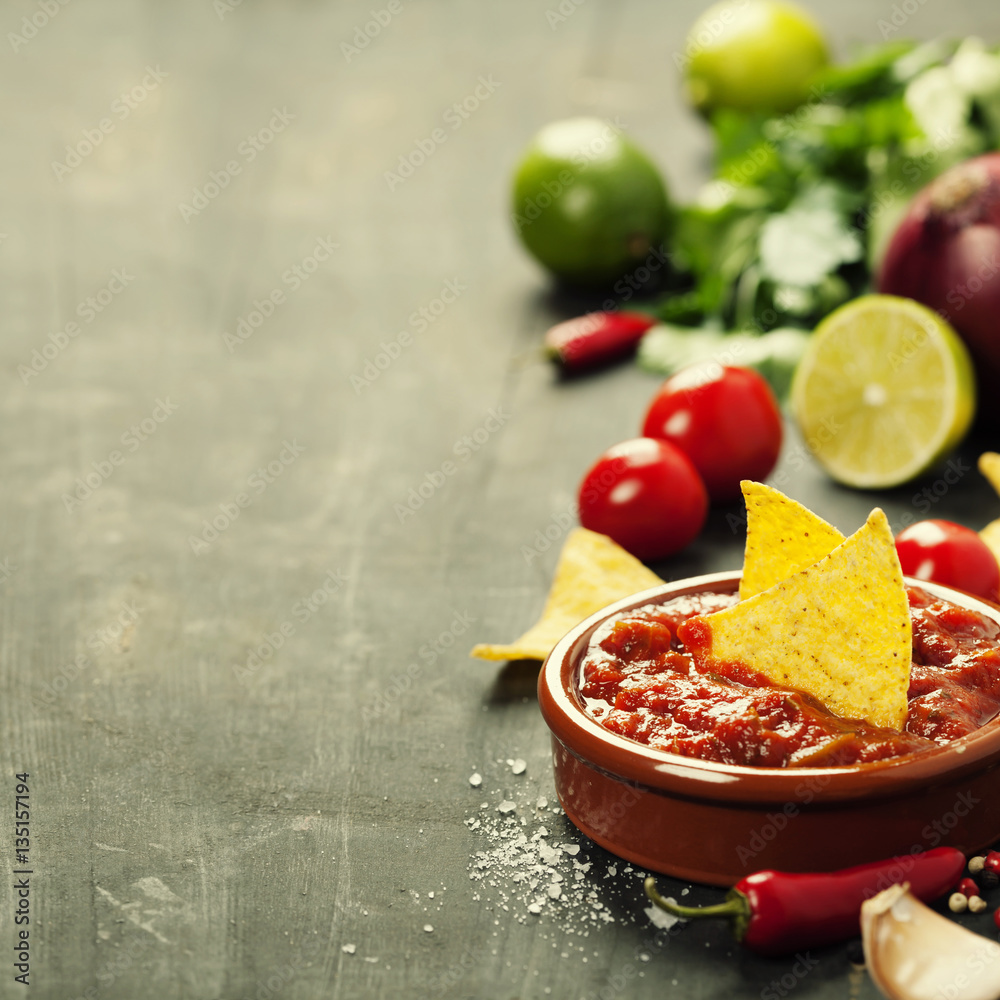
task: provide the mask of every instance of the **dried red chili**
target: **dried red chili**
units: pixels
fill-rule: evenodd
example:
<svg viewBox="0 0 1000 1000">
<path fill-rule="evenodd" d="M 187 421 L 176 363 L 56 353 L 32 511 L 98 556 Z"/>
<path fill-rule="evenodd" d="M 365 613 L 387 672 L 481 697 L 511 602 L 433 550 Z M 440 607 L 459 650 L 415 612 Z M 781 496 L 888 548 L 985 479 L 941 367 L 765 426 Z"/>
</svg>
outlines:
<svg viewBox="0 0 1000 1000">
<path fill-rule="evenodd" d="M 843 941 L 860 934 L 860 910 L 862 902 L 898 882 L 909 882 L 911 894 L 926 902 L 936 899 L 956 885 L 965 867 L 965 856 L 956 848 L 940 847 L 923 853 L 903 856 L 828 873 L 792 873 L 767 870 L 751 874 L 735 884 L 722 904 L 700 908 L 680 906 L 660 897 L 652 877 L 645 879 L 645 891 L 651 900 L 666 911 L 684 919 L 719 917 L 730 920 L 737 940 L 761 955 L 776 956 L 807 948 Z"/>
</svg>

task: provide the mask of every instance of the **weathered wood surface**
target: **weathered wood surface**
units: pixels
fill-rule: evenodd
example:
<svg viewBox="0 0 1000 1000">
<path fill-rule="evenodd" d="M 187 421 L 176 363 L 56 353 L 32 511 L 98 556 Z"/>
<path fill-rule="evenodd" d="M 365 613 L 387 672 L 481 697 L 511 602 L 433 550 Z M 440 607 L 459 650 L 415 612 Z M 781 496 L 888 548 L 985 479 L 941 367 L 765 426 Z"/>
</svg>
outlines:
<svg viewBox="0 0 1000 1000">
<path fill-rule="evenodd" d="M 506 214 L 507 180 L 518 150 L 541 123 L 578 112 L 616 117 L 661 163 L 677 195 L 690 196 L 705 173 L 706 133 L 680 102 L 674 56 L 701 3 L 582 3 L 553 25 L 544 0 L 500 4 L 402 3 L 363 50 L 344 52 L 384 3 L 137 3 L 8 4 L 3 11 L 0 287 L 0 453 L 5 487 L 0 500 L 0 759 L 12 802 L 15 772 L 31 772 L 31 992 L 13 981 L 13 876 L 0 885 L 0 996 L 46 998 L 459 997 L 728 996 L 874 997 L 839 948 L 815 954 L 816 966 L 748 958 L 715 926 L 658 936 L 643 913 L 639 880 L 555 814 L 546 732 L 533 697 L 534 670 L 470 662 L 469 645 L 516 636 L 540 610 L 556 547 L 529 559 L 522 550 L 569 508 L 580 474 L 602 448 L 631 435 L 656 380 L 631 367 L 564 384 L 534 354 L 541 330 L 580 304 L 561 301 L 516 246 Z M 580 876 L 561 855 L 576 905 L 530 913 L 511 869 L 492 857 L 483 880 L 469 877 L 505 797 L 555 844 L 579 844 L 593 866 Z M 1000 33 L 998 7 L 984 1 L 920 6 L 904 26 L 913 35 Z M 832 487 L 810 463 L 794 466 L 788 488 L 842 528 L 860 524 L 873 498 Z M 738 565 L 742 540 L 717 510 L 703 539 L 657 570 L 671 578 Z M 837 45 L 876 41 L 893 5 L 850 1 L 817 9 Z M 935 497 L 934 512 L 977 525 L 999 506 L 975 473 Z M 401 184 L 385 175 L 438 129 L 445 138 Z M 897 517 L 929 482 L 877 498 Z M 395 506 L 426 481 L 424 506 L 401 521 Z M 465 119 L 448 113 L 479 87 L 480 103 Z M 4 861 L 10 867 L 11 808 L 3 807 Z M 708 901 L 719 893 L 695 887 L 687 898 Z"/>
</svg>

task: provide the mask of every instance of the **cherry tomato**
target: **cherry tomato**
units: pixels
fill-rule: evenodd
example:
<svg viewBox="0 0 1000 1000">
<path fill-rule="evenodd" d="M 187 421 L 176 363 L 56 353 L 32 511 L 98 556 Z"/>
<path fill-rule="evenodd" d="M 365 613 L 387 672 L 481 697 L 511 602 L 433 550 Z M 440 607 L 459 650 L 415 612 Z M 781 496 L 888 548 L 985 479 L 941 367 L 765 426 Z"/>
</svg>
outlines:
<svg viewBox="0 0 1000 1000">
<path fill-rule="evenodd" d="M 901 566 L 905 575 L 954 587 L 996 602 L 1000 596 L 1000 568 L 994 555 L 976 532 L 962 525 L 945 520 L 929 519 L 911 525 L 897 535 L 895 542 Z"/>
<path fill-rule="evenodd" d="M 712 500 L 730 500 L 740 495 L 740 481 L 744 479 L 762 480 L 773 470 L 781 448 L 783 429 L 779 406 L 766 380 L 753 370 L 712 364 L 696 364 L 677 372 L 663 384 L 648 408 L 642 430 L 643 435 L 670 441 L 686 453 L 701 476 Z"/>
<path fill-rule="evenodd" d="M 579 516 L 583 527 L 608 536 L 638 558 L 648 560 L 663 558 L 681 549 L 695 538 L 703 526 L 707 513 L 708 498 L 700 476 L 687 456 L 669 442 L 643 437 L 625 441 L 607 450 L 586 474 L 579 488 Z"/>
</svg>

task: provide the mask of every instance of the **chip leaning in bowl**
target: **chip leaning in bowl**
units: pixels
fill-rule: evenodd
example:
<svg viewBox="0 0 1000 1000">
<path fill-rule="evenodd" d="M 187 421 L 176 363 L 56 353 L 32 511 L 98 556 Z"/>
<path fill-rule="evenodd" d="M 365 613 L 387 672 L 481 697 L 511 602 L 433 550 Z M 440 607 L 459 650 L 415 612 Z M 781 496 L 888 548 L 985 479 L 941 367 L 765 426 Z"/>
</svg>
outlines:
<svg viewBox="0 0 1000 1000">
<path fill-rule="evenodd" d="M 796 502 L 761 484 L 743 483 L 749 522 L 741 595 L 706 592 L 632 610 L 602 624 L 592 635 L 577 681 L 586 712 L 607 729 L 657 749 L 720 763 L 766 767 L 839 766 L 886 759 L 945 744 L 984 725 L 1000 711 L 1000 625 L 992 618 L 905 585 L 886 515 L 877 508 L 849 539 Z"/>
</svg>

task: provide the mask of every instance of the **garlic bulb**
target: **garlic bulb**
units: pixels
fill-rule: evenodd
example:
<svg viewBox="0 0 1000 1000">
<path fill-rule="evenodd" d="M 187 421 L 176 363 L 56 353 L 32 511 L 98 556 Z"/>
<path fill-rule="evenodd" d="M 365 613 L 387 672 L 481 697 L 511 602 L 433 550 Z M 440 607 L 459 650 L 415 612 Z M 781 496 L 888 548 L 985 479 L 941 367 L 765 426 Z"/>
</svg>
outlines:
<svg viewBox="0 0 1000 1000">
<path fill-rule="evenodd" d="M 1000 998 L 1000 944 L 972 932 L 933 911 L 909 893 L 907 884 L 891 886 L 861 905 L 861 922 L 864 951 L 869 974 L 882 993 L 891 1000 L 993 1000 Z"/>
</svg>

